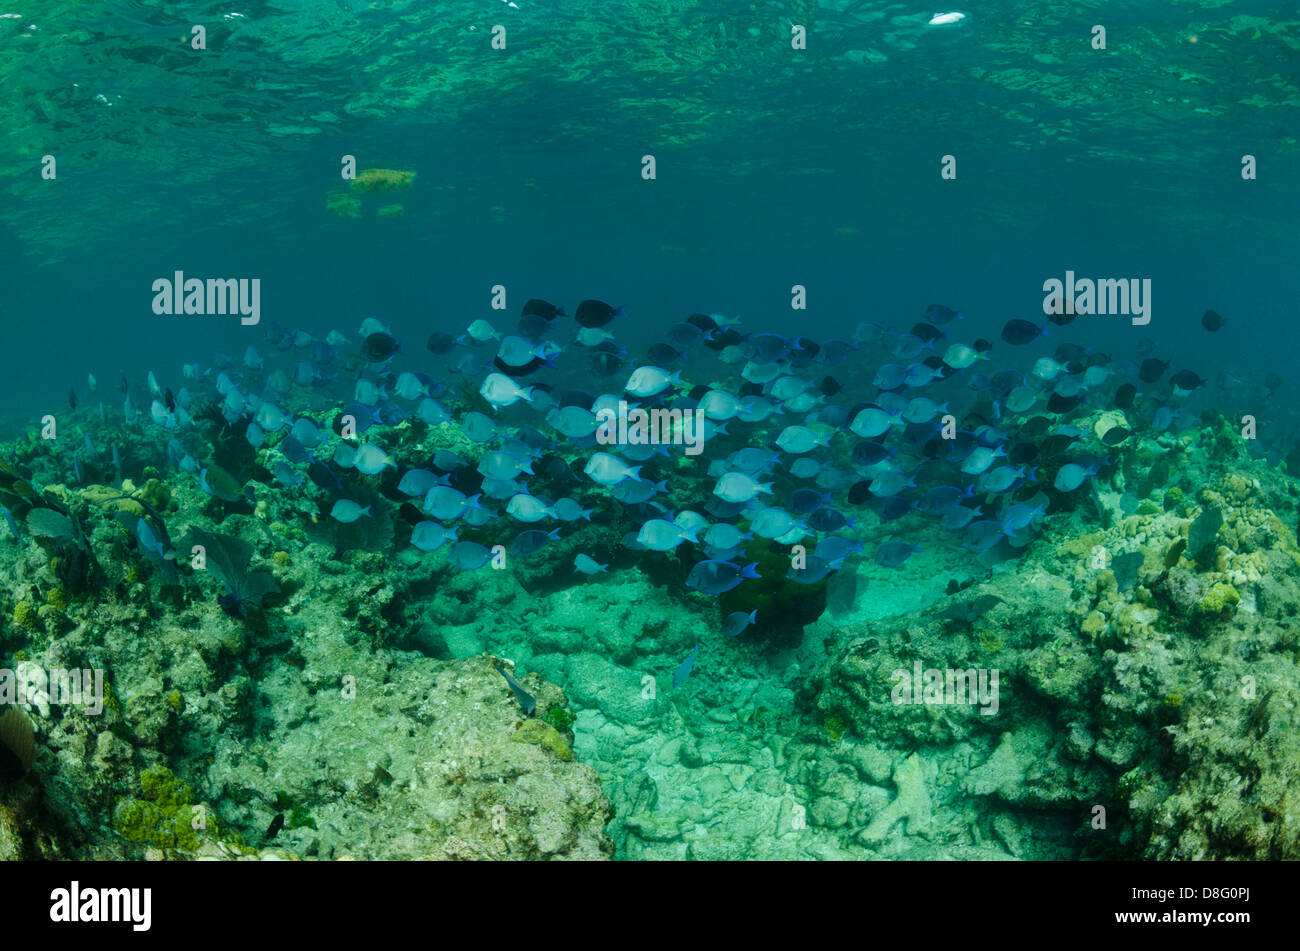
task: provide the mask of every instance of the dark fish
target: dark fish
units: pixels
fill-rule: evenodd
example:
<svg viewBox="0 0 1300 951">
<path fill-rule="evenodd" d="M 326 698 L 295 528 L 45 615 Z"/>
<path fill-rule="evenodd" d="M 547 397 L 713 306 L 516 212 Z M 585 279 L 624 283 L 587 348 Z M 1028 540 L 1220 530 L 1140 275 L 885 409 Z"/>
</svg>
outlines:
<svg viewBox="0 0 1300 951">
<path fill-rule="evenodd" d="M 1126 409 L 1132 406 L 1137 393 L 1136 387 L 1132 383 L 1127 383 L 1120 386 L 1115 392 L 1113 399 L 1113 405 L 1117 408 L 1122 409 Z"/>
<path fill-rule="evenodd" d="M 789 496 L 788 505 L 789 510 L 796 516 L 806 516 L 819 508 L 829 500 L 829 495 L 816 490 L 803 488 L 794 490 Z"/>
<path fill-rule="evenodd" d="M 1014 443 L 1007 452 L 1007 463 L 1015 465 L 1023 465 L 1032 461 L 1039 454 L 1040 448 L 1034 443 L 1027 440 Z"/>
<path fill-rule="evenodd" d="M 530 717 L 535 713 L 537 704 L 535 698 L 524 688 L 522 684 L 503 668 L 497 668 L 504 678 L 520 704 L 525 716 Z"/>
<path fill-rule="evenodd" d="M 524 304 L 520 317 L 526 317 L 532 315 L 539 316 L 551 322 L 560 316 L 567 316 L 563 306 L 555 306 L 542 299 L 530 299 Z"/>
<path fill-rule="evenodd" d="M 1122 426 L 1114 426 L 1108 430 L 1102 438 L 1102 442 L 1108 446 L 1117 446 L 1124 442 L 1131 434 L 1129 430 Z"/>
<path fill-rule="evenodd" d="M 574 318 L 580 326 L 592 328 L 604 327 L 623 312 L 622 308 L 615 309 L 608 304 L 599 300 L 590 299 L 583 301 L 579 304 Z"/>
<path fill-rule="evenodd" d="M 176 403 L 174 395 L 171 389 L 169 387 L 164 390 L 164 404 L 169 413 L 176 413 Z"/>
<path fill-rule="evenodd" d="M 1013 389 L 1024 382 L 1024 376 L 1020 371 L 1012 369 L 996 372 L 989 380 L 989 390 L 997 396 L 1004 397 Z"/>
<path fill-rule="evenodd" d="M 269 321 L 264 330 L 264 337 L 267 342 L 274 346 L 288 346 L 292 339 L 292 335 L 286 327 L 279 323 L 274 321 Z"/>
<path fill-rule="evenodd" d="M 1057 393 L 1053 393 L 1049 398 L 1047 404 L 1048 411 L 1055 414 L 1061 414 L 1069 412 L 1079 405 L 1083 398 L 1080 394 L 1072 397 L 1064 397 Z"/>
<path fill-rule="evenodd" d="M 538 552 L 551 541 L 559 539 L 559 529 L 555 528 L 549 532 L 542 530 L 526 530 L 519 533 L 512 542 L 509 547 L 510 554 L 522 558 L 527 558 Z"/>
<path fill-rule="evenodd" d="M 674 346 L 683 350 L 697 343 L 705 333 L 694 324 L 686 323 L 671 326 L 665 336 L 668 342 Z"/>
<path fill-rule="evenodd" d="M 390 334 L 382 332 L 377 332 L 369 335 L 362 341 L 361 352 L 369 362 L 384 362 L 399 352 L 403 344 Z"/>
<path fill-rule="evenodd" d="M 433 332 L 428 338 L 426 344 L 426 348 L 431 352 L 437 355 L 444 355 L 450 352 L 456 344 L 456 339 L 453 335 L 441 332 Z"/>
<path fill-rule="evenodd" d="M 914 553 L 920 550 L 919 546 L 901 541 L 890 541 L 882 544 L 877 550 L 875 557 L 876 563 L 884 567 L 894 568 L 899 567 Z"/>
<path fill-rule="evenodd" d="M 1078 437 L 1066 434 L 1053 434 L 1041 442 L 1040 447 L 1041 453 L 1046 456 L 1057 455 L 1067 450 L 1078 441 Z"/>
<path fill-rule="evenodd" d="M 961 317 L 960 313 L 946 306 L 937 304 L 931 304 L 926 309 L 924 316 L 925 320 L 932 324 L 939 325 L 945 324 Z"/>
<path fill-rule="evenodd" d="M 563 390 L 558 394 L 557 401 L 561 407 L 572 406 L 578 406 L 584 409 L 590 409 L 595 401 L 595 396 L 588 391 L 576 390 Z"/>
<path fill-rule="evenodd" d="M 753 349 L 753 360 L 762 363 L 772 363 L 778 361 L 788 353 L 789 345 L 785 337 L 775 334 L 766 333 L 756 335 L 750 338 L 748 342 Z"/>
<path fill-rule="evenodd" d="M 833 532 L 844 526 L 852 527 L 856 520 L 848 518 L 833 508 L 823 507 L 813 512 L 807 520 L 809 525 L 820 532 Z"/>
<path fill-rule="evenodd" d="M 670 345 L 662 342 L 652 345 L 647 351 L 648 361 L 651 365 L 666 367 L 676 362 L 682 358 L 682 354 Z"/>
<path fill-rule="evenodd" d="M 599 352 L 593 357 L 591 364 L 593 372 L 602 377 L 607 377 L 619 372 L 625 365 L 624 360 L 615 354 L 606 352 Z"/>
<path fill-rule="evenodd" d="M 290 462 L 300 464 L 311 461 L 311 454 L 302 443 L 291 434 L 285 436 L 279 445 L 280 450 Z"/>
<path fill-rule="evenodd" d="M 129 392 L 129 382 L 124 371 L 121 376 L 119 385 L 121 393 L 126 394 Z"/>
<path fill-rule="evenodd" d="M 1057 362 L 1064 365 L 1082 361 L 1088 358 L 1088 350 L 1080 345 L 1071 343 L 1061 343 L 1055 350 L 1053 357 Z"/>
<path fill-rule="evenodd" d="M 1073 322 L 1079 312 L 1075 307 L 1074 300 L 1055 297 L 1049 303 L 1047 310 L 1048 320 L 1059 326 L 1064 326 Z"/>
<path fill-rule="evenodd" d="M 1018 319 L 1010 319 L 1004 326 L 1001 333 L 1001 339 L 1005 342 L 1012 345 L 1021 345 L 1029 343 L 1041 336 L 1047 336 L 1044 328 L 1029 321 Z"/>
<path fill-rule="evenodd" d="M 983 338 L 978 338 L 972 343 L 972 348 L 978 352 L 987 352 L 991 350 L 993 346 L 991 342 Z"/>
<path fill-rule="evenodd" d="M 889 457 L 890 451 L 887 447 L 880 443 L 872 441 L 864 441 L 855 445 L 852 451 L 852 457 L 855 463 L 862 466 L 871 466 Z"/>
<path fill-rule="evenodd" d="M 672 679 L 672 684 L 675 689 L 680 688 L 683 683 L 687 680 L 693 668 L 694 663 L 698 655 L 699 644 L 697 643 L 692 650 L 674 673 Z"/>
<path fill-rule="evenodd" d="M 554 481 L 579 481 L 567 462 L 559 456 L 551 455 L 544 458 L 537 466 L 537 474 Z"/>
<path fill-rule="evenodd" d="M 987 594 L 978 596 L 970 600 L 950 605 L 940 612 L 940 617 L 971 623 L 1004 601 L 995 595 Z"/>
<path fill-rule="evenodd" d="M 228 502 L 237 502 L 245 499 L 245 488 L 243 483 L 228 472 L 215 463 L 200 471 L 200 485 L 203 490 L 218 499 Z"/>
<path fill-rule="evenodd" d="M 735 329 L 730 327 L 714 333 L 711 338 L 706 341 L 706 347 L 713 350 L 720 351 L 729 346 L 737 345 L 744 341 L 745 336 Z"/>
<path fill-rule="evenodd" d="M 68 401 L 70 409 L 75 411 L 78 404 L 75 388 L 69 385 L 68 396 Z"/>
<path fill-rule="evenodd" d="M 494 357 L 492 363 L 496 371 L 510 377 L 515 378 L 527 376 L 546 364 L 542 359 L 536 357 L 522 366 L 510 366 L 499 357 Z"/>
<path fill-rule="evenodd" d="M 719 325 L 709 316 L 700 313 L 696 313 L 687 318 L 686 323 L 690 324 L 698 328 L 706 334 L 711 332 L 717 330 Z"/>
<path fill-rule="evenodd" d="M 341 494 L 343 490 L 343 484 L 337 475 L 325 464 L 319 461 L 313 461 L 308 468 L 308 476 L 312 482 L 320 488 L 331 494 Z"/>
<path fill-rule="evenodd" d="M 820 345 L 810 338 L 804 337 L 797 337 L 794 342 L 796 350 L 800 351 L 800 356 L 809 361 L 822 351 Z"/>
<path fill-rule="evenodd" d="M 962 430 L 956 433 L 954 439 L 948 440 L 940 440 L 949 454 L 949 458 L 955 461 L 962 461 L 976 449 L 978 444 L 973 432 Z"/>
<path fill-rule="evenodd" d="M 540 315 L 533 314 L 521 317 L 517 325 L 517 331 L 520 336 L 534 343 L 540 343 L 550 328 L 548 320 Z"/>
<path fill-rule="evenodd" d="M 1217 311 L 1213 310 L 1207 310 L 1201 319 L 1201 324 L 1207 331 L 1216 332 L 1224 326 L 1225 321 Z"/>
<path fill-rule="evenodd" d="M 945 338 L 947 334 L 930 324 L 922 322 L 918 322 L 912 327 L 910 332 L 912 335 L 928 342 Z"/>
<path fill-rule="evenodd" d="M 522 426 L 517 429 L 515 434 L 516 438 L 531 448 L 540 451 L 552 447 L 552 441 L 535 428 L 528 426 Z M 534 390 L 549 391 L 545 384 L 537 384 Z"/>
<path fill-rule="evenodd" d="M 1168 361 L 1164 361 L 1154 358 L 1147 358 L 1141 364 L 1139 370 L 1139 377 L 1143 382 L 1152 383 L 1156 382 L 1163 374 L 1170 364 Z"/>
<path fill-rule="evenodd" d="M 1207 381 L 1203 378 L 1199 377 L 1195 372 L 1188 370 L 1183 370 L 1175 374 L 1170 378 L 1170 382 L 1176 387 L 1185 391 L 1189 391 L 1194 390 L 1204 385 Z"/>
<path fill-rule="evenodd" d="M 900 518 L 912 512 L 911 502 L 901 496 L 894 496 L 875 500 L 874 510 L 881 521 L 886 522 Z"/>
<path fill-rule="evenodd" d="M 856 351 L 858 345 L 846 340 L 833 338 L 824 342 L 822 354 L 824 363 L 829 366 L 835 366 L 841 364 Z"/>
<path fill-rule="evenodd" d="M 956 371 L 947 365 L 940 356 L 935 355 L 927 357 L 922 360 L 923 364 L 937 371 L 935 375 L 935 380 L 940 380 L 945 379 Z"/>
<path fill-rule="evenodd" d="M 870 480 L 855 483 L 850 489 L 848 493 L 848 500 L 851 505 L 862 505 L 868 502 L 872 497 L 870 490 Z"/>
<path fill-rule="evenodd" d="M 359 402 L 351 402 L 344 406 L 343 411 L 333 420 L 333 428 L 336 434 L 341 434 L 342 421 L 344 416 L 351 416 L 355 422 L 357 433 L 363 433 L 373 425 L 383 422 L 380 411 Z"/>
<path fill-rule="evenodd" d="M 271 822 L 267 830 L 265 838 L 269 839 L 274 839 L 284 826 L 285 818 L 283 813 L 277 813 Z"/>
<path fill-rule="evenodd" d="M 833 396 L 841 390 L 841 386 L 837 380 L 829 375 L 823 378 L 818 387 L 819 391 L 826 396 Z"/>
<path fill-rule="evenodd" d="M 377 408 L 376 408 L 382 419 L 386 420 L 388 424 L 395 425 L 411 417 L 411 415 L 406 409 L 390 400 L 381 400 Z"/>
</svg>

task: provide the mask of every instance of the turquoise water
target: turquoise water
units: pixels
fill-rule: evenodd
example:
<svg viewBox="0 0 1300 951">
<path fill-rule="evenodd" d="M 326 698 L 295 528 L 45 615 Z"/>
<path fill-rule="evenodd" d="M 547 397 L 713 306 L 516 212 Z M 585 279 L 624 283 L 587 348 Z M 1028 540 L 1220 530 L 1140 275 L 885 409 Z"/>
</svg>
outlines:
<svg viewBox="0 0 1300 951">
<path fill-rule="evenodd" d="M 304 2 L 226 7 L 122 3 L 0 8 L 2 273 L 0 671 L 99 670 L 102 706 L 34 695 L 0 729 L 0 798 L 27 823 L 14 857 L 86 858 L 281 853 L 313 858 L 1295 858 L 1300 847 L 1287 777 L 1296 765 L 1297 417 L 1294 409 L 1298 36 L 1296 12 L 1283 3 L 982 3 L 944 12 L 900 3 L 476 2 L 455 4 Z M 626 415 L 641 408 L 705 422 L 629 441 Z M 1063 292 L 1078 313 L 1047 313 Z"/>
</svg>

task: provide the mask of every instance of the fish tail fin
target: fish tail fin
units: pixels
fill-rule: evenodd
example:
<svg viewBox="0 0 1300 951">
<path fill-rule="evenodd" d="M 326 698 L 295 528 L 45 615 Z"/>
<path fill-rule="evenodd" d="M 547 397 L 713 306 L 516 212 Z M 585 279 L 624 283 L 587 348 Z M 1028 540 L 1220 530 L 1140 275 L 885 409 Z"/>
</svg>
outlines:
<svg viewBox="0 0 1300 951">
<path fill-rule="evenodd" d="M 753 562 L 743 567 L 741 574 L 743 578 L 757 579 L 762 577 L 757 570 L 758 566 L 758 562 Z"/>
</svg>

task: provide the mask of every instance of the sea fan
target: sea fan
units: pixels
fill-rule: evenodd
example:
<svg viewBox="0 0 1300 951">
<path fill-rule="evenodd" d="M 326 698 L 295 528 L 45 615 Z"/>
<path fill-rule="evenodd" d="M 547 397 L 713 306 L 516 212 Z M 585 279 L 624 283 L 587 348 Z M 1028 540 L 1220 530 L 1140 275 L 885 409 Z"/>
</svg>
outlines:
<svg viewBox="0 0 1300 951">
<path fill-rule="evenodd" d="M 26 520 L 29 532 L 34 536 L 51 539 L 60 544 L 78 544 L 78 534 L 70 519 L 50 508 L 34 508 L 28 514 Z"/>
<path fill-rule="evenodd" d="M 0 776 L 13 775 L 20 775 L 30 770 L 35 759 L 34 731 L 30 718 L 18 707 L 0 708 Z"/>
<path fill-rule="evenodd" d="M 233 536 L 209 532 L 192 526 L 183 544 L 186 551 L 191 551 L 196 544 L 204 547 L 207 569 L 219 578 L 227 591 L 219 599 L 219 604 L 227 613 L 244 619 L 249 605 L 259 608 L 266 595 L 279 592 L 279 585 L 269 573 L 249 570 L 253 548 L 250 544 Z"/>
<path fill-rule="evenodd" d="M 66 515 L 52 508 L 41 507 L 32 509 L 27 513 L 26 522 L 29 531 L 50 553 L 59 555 L 56 573 L 63 584 L 73 590 L 81 590 L 89 583 L 99 567 L 89 542 L 80 524 L 70 511 Z"/>
</svg>

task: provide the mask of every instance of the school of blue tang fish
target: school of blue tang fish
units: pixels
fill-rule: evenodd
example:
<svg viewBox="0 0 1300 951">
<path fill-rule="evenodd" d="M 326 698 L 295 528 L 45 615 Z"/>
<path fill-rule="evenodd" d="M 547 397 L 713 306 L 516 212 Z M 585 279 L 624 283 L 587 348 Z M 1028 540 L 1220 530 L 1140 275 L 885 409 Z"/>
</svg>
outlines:
<svg viewBox="0 0 1300 951">
<path fill-rule="evenodd" d="M 265 491 L 299 492 L 317 504 L 311 528 L 339 548 L 411 545 L 464 572 L 507 567 L 512 559 L 542 559 L 579 524 L 596 521 L 622 531 L 616 550 L 571 552 L 572 583 L 667 557 L 685 587 L 715 597 L 745 586 L 819 585 L 858 554 L 895 569 L 929 545 L 1014 556 L 1040 533 L 1044 517 L 1074 506 L 1114 466 L 1114 455 L 1138 428 L 1154 432 L 1196 425 L 1189 402 L 1207 381 L 1148 352 L 1124 363 L 1051 334 L 1077 317 L 1054 313 L 1044 322 L 1008 319 L 997 342 L 962 336 L 963 314 L 945 305 L 926 305 L 906 331 L 862 323 L 849 340 L 746 332 L 740 318 L 696 313 L 668 328 L 659 341 L 634 357 L 616 336 L 633 318 L 601 300 L 582 300 L 571 318 L 563 307 L 532 298 L 515 321 L 476 319 L 459 335 L 434 332 L 421 347 L 396 338 L 383 321 L 368 316 L 351 335 L 335 329 L 323 338 L 268 322 L 262 340 L 211 364 L 185 363 L 175 383 L 147 375 L 147 391 L 122 376 L 120 404 L 99 407 L 165 442 L 167 462 L 225 505 L 252 506 Z M 138 518 L 132 529 L 143 554 L 174 576 L 169 530 L 155 509 Z M 73 460 L 73 483 L 124 471 L 116 446 L 94 446 L 89 435 Z M 721 634 L 783 637 L 782 620 L 753 609 L 726 614 Z M 229 593 L 232 614 L 256 601 Z M 676 686 L 691 672 L 694 651 L 674 676 Z M 1092 426 L 1073 423 L 1101 411 Z"/>
</svg>

